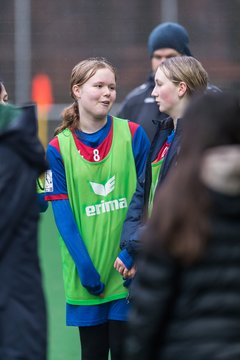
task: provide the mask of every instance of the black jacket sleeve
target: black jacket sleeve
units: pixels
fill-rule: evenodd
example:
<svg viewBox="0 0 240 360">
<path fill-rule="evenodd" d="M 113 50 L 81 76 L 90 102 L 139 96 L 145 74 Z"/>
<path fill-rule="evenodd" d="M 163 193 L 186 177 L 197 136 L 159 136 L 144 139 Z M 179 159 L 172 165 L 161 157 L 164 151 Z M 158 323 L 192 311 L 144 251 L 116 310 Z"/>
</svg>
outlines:
<svg viewBox="0 0 240 360">
<path fill-rule="evenodd" d="M 123 225 L 123 229 L 122 230 L 120 246 L 122 250 L 126 248 L 130 255 L 133 256 L 138 252 L 139 248 L 139 242 L 141 225 L 144 207 L 144 181 L 143 177 L 139 177 L 137 184 L 137 187 L 135 192 L 130 203 L 125 221 Z"/>
</svg>

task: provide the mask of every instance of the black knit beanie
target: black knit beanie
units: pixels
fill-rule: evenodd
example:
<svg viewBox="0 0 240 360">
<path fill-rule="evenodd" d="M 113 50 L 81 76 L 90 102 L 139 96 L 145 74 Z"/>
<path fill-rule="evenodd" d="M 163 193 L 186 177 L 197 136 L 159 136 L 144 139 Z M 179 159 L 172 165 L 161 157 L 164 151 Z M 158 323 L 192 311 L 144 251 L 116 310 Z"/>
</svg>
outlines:
<svg viewBox="0 0 240 360">
<path fill-rule="evenodd" d="M 159 49 L 165 48 L 169 48 L 174 49 L 183 55 L 192 56 L 188 46 L 189 44 L 189 36 L 187 31 L 184 27 L 179 24 L 171 22 L 166 22 L 159 25 L 153 29 L 149 36 L 148 41 L 148 51 L 150 56 L 152 56 L 153 52 Z"/>
</svg>

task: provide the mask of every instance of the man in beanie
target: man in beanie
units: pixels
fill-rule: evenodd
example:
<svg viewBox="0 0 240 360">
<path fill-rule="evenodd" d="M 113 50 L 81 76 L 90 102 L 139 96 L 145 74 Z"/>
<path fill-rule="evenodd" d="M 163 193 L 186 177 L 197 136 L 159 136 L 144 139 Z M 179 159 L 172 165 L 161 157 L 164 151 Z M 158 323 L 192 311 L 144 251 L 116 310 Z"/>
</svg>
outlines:
<svg viewBox="0 0 240 360">
<path fill-rule="evenodd" d="M 118 115 L 121 118 L 127 119 L 142 125 L 151 142 L 156 131 L 156 124 L 160 120 L 167 117 L 167 115 L 160 112 L 155 100 L 151 95 L 154 85 L 154 75 L 160 63 L 167 58 L 183 55 L 192 56 L 188 46 L 189 44 L 189 37 L 185 28 L 177 23 L 167 22 L 159 25 L 153 29 L 148 38 L 148 50 L 151 61 L 151 72 L 146 82 L 133 90 L 129 93 L 123 103 Z"/>
</svg>

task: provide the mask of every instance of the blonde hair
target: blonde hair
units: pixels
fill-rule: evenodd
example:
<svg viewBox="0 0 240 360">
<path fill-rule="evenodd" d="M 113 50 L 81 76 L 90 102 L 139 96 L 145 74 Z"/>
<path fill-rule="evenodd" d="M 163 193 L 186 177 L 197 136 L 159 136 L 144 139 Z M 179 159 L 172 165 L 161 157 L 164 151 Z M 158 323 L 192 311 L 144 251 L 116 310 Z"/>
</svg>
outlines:
<svg viewBox="0 0 240 360">
<path fill-rule="evenodd" d="M 74 103 L 69 106 L 63 110 L 62 115 L 62 122 L 60 126 L 55 129 L 55 135 L 59 133 L 65 129 L 70 127 L 74 129 L 77 128 L 80 120 L 79 115 L 78 104 L 73 92 L 73 86 L 76 85 L 82 86 L 85 83 L 93 76 L 96 74 L 97 70 L 101 69 L 106 68 L 110 69 L 113 73 L 116 81 L 116 71 L 112 64 L 109 61 L 102 57 L 92 57 L 79 62 L 72 70 L 70 82 L 70 96 L 74 99 Z"/>
<path fill-rule="evenodd" d="M 159 68 L 169 80 L 175 83 L 178 83 L 182 81 L 186 83 L 187 87 L 187 94 L 191 95 L 196 92 L 205 91 L 207 87 L 208 81 L 208 75 L 206 71 L 198 60 L 190 56 L 178 56 L 172 57 L 167 59 L 160 64 Z"/>
</svg>

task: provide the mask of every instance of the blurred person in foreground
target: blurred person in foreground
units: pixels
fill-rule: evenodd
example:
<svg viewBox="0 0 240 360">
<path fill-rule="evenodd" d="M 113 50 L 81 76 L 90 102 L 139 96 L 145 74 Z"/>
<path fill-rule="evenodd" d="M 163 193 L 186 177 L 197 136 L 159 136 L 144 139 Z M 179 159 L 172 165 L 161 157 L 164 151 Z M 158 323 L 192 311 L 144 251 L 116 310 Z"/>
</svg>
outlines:
<svg viewBox="0 0 240 360">
<path fill-rule="evenodd" d="M 0 298 L 0 359 L 9 360 L 21 359 L 28 360 L 46 360 L 47 336 L 46 311 L 38 253 L 38 245 L 37 236 L 39 213 L 36 191 L 36 179 L 47 167 L 43 148 L 37 137 L 37 127 L 35 107 L 30 105 L 19 108 L 13 106 L 0 104 L 0 215 L 0 281 L 1 285 Z"/>
<path fill-rule="evenodd" d="M 130 278 L 134 276 L 135 272 L 134 262 L 140 246 L 140 234 L 151 211 L 154 202 L 156 189 L 164 182 L 168 174 L 170 168 L 176 165 L 178 155 L 181 144 L 183 114 L 194 94 L 206 91 L 208 80 L 208 74 L 199 61 L 192 57 L 188 56 L 179 56 L 167 59 L 159 65 L 158 69 L 155 75 L 155 86 L 152 93 L 158 106 L 160 111 L 170 116 L 160 122 L 159 131 L 152 142 L 143 176 L 138 179 L 137 188 L 132 198 L 124 224 L 121 236 L 121 250 L 114 264 L 115 268 L 126 278 Z"/>
<path fill-rule="evenodd" d="M 37 197 L 38 197 L 39 211 L 42 213 L 46 211 L 48 207 L 48 202 L 44 200 L 45 195 L 44 184 L 44 180 L 43 176 L 39 176 L 36 183 Z M 2 80 L 0 80 L 0 104 L 6 105 L 7 104 L 9 99 L 7 91 L 5 86 Z"/>
<path fill-rule="evenodd" d="M 151 70 L 147 80 L 145 83 L 132 90 L 127 96 L 123 102 L 118 113 L 119 117 L 138 123 L 143 127 L 151 143 L 159 125 L 159 122 L 168 116 L 162 111 L 161 112 L 152 94 L 155 85 L 154 78 L 157 69 L 161 62 L 169 58 L 183 55 L 188 56 L 192 56 L 189 46 L 189 35 L 186 29 L 180 24 L 173 22 L 164 22 L 155 27 L 151 32 L 148 39 L 148 51 L 151 61 Z M 219 89 L 212 85 L 208 85 L 208 89 L 212 91 L 219 91 Z"/>
<path fill-rule="evenodd" d="M 195 100 L 189 107 L 184 117 L 184 128 L 182 146 L 177 167 L 171 170 L 168 179 L 158 191 L 152 215 L 143 236 L 143 248 L 138 259 L 138 270 L 132 286 L 132 307 L 130 313 L 125 355 L 124 360 L 147 359 L 173 360 L 177 359 L 192 360 L 240 360 L 240 189 L 240 107 L 239 98 L 232 94 L 208 94 Z"/>
</svg>

